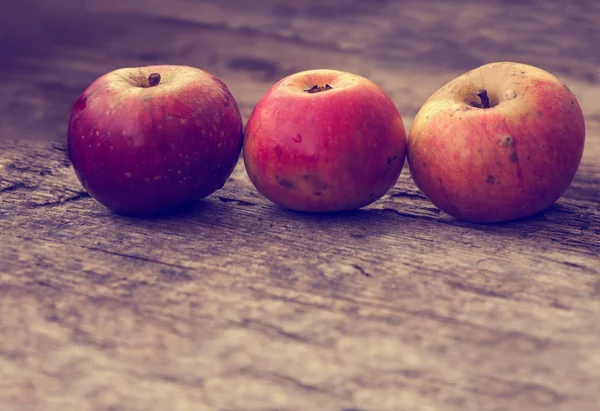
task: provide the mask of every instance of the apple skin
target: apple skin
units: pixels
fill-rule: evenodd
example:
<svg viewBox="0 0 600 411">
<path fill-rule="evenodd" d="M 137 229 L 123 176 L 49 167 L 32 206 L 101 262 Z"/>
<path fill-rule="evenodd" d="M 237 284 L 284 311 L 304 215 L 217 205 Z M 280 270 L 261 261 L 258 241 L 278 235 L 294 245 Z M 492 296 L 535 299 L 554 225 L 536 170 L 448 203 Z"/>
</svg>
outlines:
<svg viewBox="0 0 600 411">
<path fill-rule="evenodd" d="M 424 104 L 416 116 L 409 132 L 407 159 L 413 180 L 426 197 L 439 209 L 461 220 L 484 223 L 507 221 L 533 215 L 552 205 L 565 191 L 573 179 L 582 158 L 585 139 L 584 116 L 575 96 L 562 82 L 548 72 L 533 66 L 511 62 L 497 62 L 487 64 L 461 75 L 438 90 Z M 481 99 L 476 95 L 480 89 L 486 89 L 492 108 L 481 108 Z"/>
<path fill-rule="evenodd" d="M 406 145 L 406 134 L 402 119 L 395 105 L 382 89 L 366 78 L 354 74 L 333 70 L 318 69 L 295 73 L 277 82 L 260 100 L 251 114 L 245 129 L 243 156 L 248 176 L 259 192 L 272 202 L 292 210 L 314 212 L 349 210 L 363 207 L 382 197 L 397 181 L 405 161 Z M 330 88 L 319 92 L 306 92 L 315 87 Z"/>
<path fill-rule="evenodd" d="M 134 68 L 122 68 L 103 75 L 92 83 L 81 95 L 73 107 L 68 126 L 68 153 L 76 174 L 85 189 L 91 196 L 114 212 L 136 216 L 147 216 L 164 212 L 207 196 L 222 187 L 232 172 L 239 158 L 243 141 L 243 123 L 236 101 L 224 83 L 209 73 L 193 67 L 174 65 L 160 65 Z M 154 86 L 149 85 L 149 76 L 154 73 L 161 74 L 160 82 Z"/>
</svg>

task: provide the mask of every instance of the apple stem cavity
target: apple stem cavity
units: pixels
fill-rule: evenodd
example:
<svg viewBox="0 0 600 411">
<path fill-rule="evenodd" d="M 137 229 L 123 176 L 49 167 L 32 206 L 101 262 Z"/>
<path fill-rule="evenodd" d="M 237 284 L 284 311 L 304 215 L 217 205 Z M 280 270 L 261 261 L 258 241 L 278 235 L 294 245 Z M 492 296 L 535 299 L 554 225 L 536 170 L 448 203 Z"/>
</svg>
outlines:
<svg viewBox="0 0 600 411">
<path fill-rule="evenodd" d="M 311 94 L 325 91 L 330 90 L 333 88 L 328 84 L 323 85 L 314 85 L 310 88 L 305 90 L 304 91 Z"/>
<path fill-rule="evenodd" d="M 161 75 L 158 73 L 153 73 L 149 75 L 148 80 L 149 87 L 154 87 L 158 85 L 160 83 L 161 79 Z"/>
<path fill-rule="evenodd" d="M 484 89 L 477 91 L 477 96 L 480 98 L 481 102 L 481 107 L 485 109 L 489 108 L 491 107 L 489 98 L 486 90 Z"/>
</svg>

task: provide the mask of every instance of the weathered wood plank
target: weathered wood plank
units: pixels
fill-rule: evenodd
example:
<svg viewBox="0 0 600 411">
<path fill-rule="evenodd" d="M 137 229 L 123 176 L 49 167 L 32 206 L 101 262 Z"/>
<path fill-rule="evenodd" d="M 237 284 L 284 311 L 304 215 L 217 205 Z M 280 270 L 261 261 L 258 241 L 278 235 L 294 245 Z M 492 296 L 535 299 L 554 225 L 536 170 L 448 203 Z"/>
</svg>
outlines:
<svg viewBox="0 0 600 411">
<path fill-rule="evenodd" d="M 0 13 L 0 341 L 0 405 L 3 410 L 31 410 L 350 410 L 597 411 L 600 407 L 600 192 L 600 148 L 598 2 L 513 2 L 508 7 L 498 2 L 436 2 L 425 7 L 422 1 L 369 1 L 325 2 L 308 0 L 247 2 L 242 0 L 97 2 L 21 0 Z M 477 225 L 461 223 L 438 211 L 417 191 L 405 169 L 398 184 L 381 200 L 361 211 L 321 215 L 287 212 L 265 201 L 250 184 L 241 162 L 223 190 L 178 214 L 143 220 L 113 215 L 83 192 L 66 157 L 64 135 L 71 104 L 89 82 L 112 68 L 158 62 L 189 64 L 213 71 L 231 87 L 246 119 L 259 97 L 273 82 L 291 72 L 314 67 L 338 68 L 363 74 L 380 84 L 396 102 L 408 125 L 422 102 L 439 86 L 474 65 L 498 59 L 514 59 L 541 66 L 560 75 L 577 96 L 585 112 L 588 135 L 583 162 L 574 182 L 558 204 L 532 218 L 503 224 Z"/>
<path fill-rule="evenodd" d="M 182 410 L 202 405 L 209 409 L 263 409 L 293 406 L 302 409 L 337 409 L 356 405 L 368 409 L 461 409 L 496 410 L 505 407 L 593 410 L 598 400 L 594 388 L 600 377 L 597 316 L 600 312 L 600 214 L 597 209 L 598 182 L 582 178 L 577 185 L 592 198 L 568 195 L 556 206 L 535 218 L 487 227 L 460 223 L 436 212 L 404 177 L 385 199 L 362 211 L 325 216 L 291 213 L 277 208 L 255 194 L 240 165 L 224 189 L 184 213 L 145 221 L 114 216 L 83 193 L 65 158 L 64 147 L 56 143 L 3 144 L 3 213 L 0 222 L 2 249 L 2 330 L 15 337 L 0 339 L 0 368 L 12 388 L 6 391 L 17 402 L 53 397 L 59 406 L 68 406 L 67 390 L 75 388 L 75 398 L 107 392 L 93 401 L 98 408 L 120 403 L 125 409 L 144 409 L 176 397 Z M 47 391 L 43 381 L 53 381 L 55 391 Z M 121 381 L 122 389 L 106 380 Z M 17 316 L 16 307 L 29 307 Z"/>
</svg>

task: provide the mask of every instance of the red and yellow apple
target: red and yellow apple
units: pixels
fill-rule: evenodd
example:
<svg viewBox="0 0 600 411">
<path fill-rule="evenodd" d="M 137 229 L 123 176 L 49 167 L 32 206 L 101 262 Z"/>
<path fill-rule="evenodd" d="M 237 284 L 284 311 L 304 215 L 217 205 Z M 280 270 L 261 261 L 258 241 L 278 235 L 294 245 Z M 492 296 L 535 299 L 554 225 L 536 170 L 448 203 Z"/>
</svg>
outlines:
<svg viewBox="0 0 600 411">
<path fill-rule="evenodd" d="M 457 218 L 474 222 L 500 222 L 532 215 L 545 209 L 554 203 L 569 186 L 579 166 L 584 148 L 585 128 L 582 111 L 574 95 L 559 79 L 542 69 L 528 65 L 510 62 L 498 62 L 481 66 L 458 77 L 435 92 L 424 104 L 416 116 L 409 132 L 407 157 L 413 180 L 426 197 L 438 208 Z"/>
<path fill-rule="evenodd" d="M 320 212 L 356 209 L 367 205 L 382 197 L 397 181 L 405 160 L 406 134 L 400 114 L 388 95 L 372 81 L 358 75 L 334 70 L 318 69 L 295 73 L 277 82 L 260 100 L 251 114 L 245 130 L 243 156 L 248 176 L 259 192 L 272 202 L 289 209 L 301 211 Z"/>
<path fill-rule="evenodd" d="M 115 212 L 129 215 L 144 216 L 160 213 L 207 196 L 223 186 L 237 163 L 243 142 L 243 123 L 235 100 L 224 83 L 214 76 L 202 70 L 187 66 L 163 65 L 134 68 L 122 68 L 103 75 L 92 83 L 82 94 L 73 107 L 68 126 L 68 144 L 69 156 L 79 180 L 91 196 Z"/>
</svg>

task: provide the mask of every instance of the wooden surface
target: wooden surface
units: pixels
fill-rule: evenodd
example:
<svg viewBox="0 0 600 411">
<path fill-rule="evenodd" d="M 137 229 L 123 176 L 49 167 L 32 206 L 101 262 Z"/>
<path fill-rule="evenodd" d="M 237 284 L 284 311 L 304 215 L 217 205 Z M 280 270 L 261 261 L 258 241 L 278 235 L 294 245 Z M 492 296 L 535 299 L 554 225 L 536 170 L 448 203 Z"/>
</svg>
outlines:
<svg viewBox="0 0 600 411">
<path fill-rule="evenodd" d="M 92 2 L 25 0 L 0 9 L 0 383 L 0 410 L 86 411 L 205 410 L 596 411 L 600 410 L 600 137 L 600 8 L 596 1 L 465 2 L 324 1 L 154 0 Z M 269 203 L 250 185 L 241 162 L 224 188 L 181 214 L 145 220 L 114 216 L 84 193 L 66 157 L 65 130 L 71 104 L 88 83 L 111 68 L 163 62 L 189 64 L 210 70 L 228 83 L 246 118 L 261 95 L 280 77 L 303 69 L 323 67 L 352 71 L 378 82 L 396 102 L 408 127 L 422 102 L 442 84 L 480 63 L 499 60 L 516 60 L 540 66 L 558 75 L 574 92 L 584 109 L 588 134 L 583 162 L 572 185 L 557 205 L 534 217 L 504 224 L 480 225 L 465 224 L 437 211 L 417 190 L 405 169 L 397 185 L 384 198 L 361 211 L 322 215 L 287 212 Z"/>
</svg>

